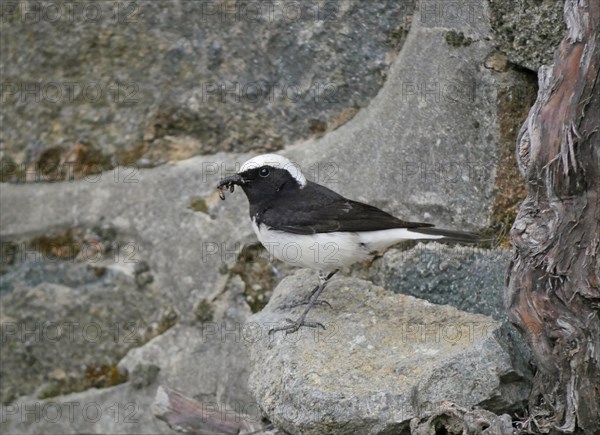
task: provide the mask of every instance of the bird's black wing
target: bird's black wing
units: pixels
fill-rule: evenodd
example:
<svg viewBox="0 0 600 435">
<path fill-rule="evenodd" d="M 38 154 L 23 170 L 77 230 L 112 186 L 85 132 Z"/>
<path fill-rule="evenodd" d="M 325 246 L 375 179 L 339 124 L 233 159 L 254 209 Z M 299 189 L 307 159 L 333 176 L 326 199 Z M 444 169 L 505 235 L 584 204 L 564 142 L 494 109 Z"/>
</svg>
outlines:
<svg viewBox="0 0 600 435">
<path fill-rule="evenodd" d="M 399 219 L 382 210 L 370 205 L 347 199 L 331 190 L 310 181 L 305 188 L 298 191 L 287 199 L 278 201 L 276 206 L 268 207 L 260 213 L 259 221 L 274 229 L 296 234 L 313 234 L 317 233 L 373 231 L 397 228 L 425 228 L 434 226 L 426 223 L 408 222 Z"/>
</svg>

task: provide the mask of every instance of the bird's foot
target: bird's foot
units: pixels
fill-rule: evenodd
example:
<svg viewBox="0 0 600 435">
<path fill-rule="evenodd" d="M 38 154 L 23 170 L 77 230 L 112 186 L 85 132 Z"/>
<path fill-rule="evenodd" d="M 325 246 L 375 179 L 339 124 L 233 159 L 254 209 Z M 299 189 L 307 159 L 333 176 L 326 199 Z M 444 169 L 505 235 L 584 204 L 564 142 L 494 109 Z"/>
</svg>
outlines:
<svg viewBox="0 0 600 435">
<path fill-rule="evenodd" d="M 280 327 L 272 328 L 269 330 L 269 334 L 279 331 L 285 331 L 287 335 L 298 331 L 303 326 L 314 328 L 319 328 L 326 329 L 324 325 L 318 322 L 309 322 L 305 321 L 307 315 L 311 308 L 317 304 L 321 305 L 325 304 L 331 307 L 331 305 L 326 301 L 319 301 L 318 299 L 325 287 L 328 281 L 338 270 L 334 270 L 327 275 L 323 272 L 320 272 L 319 277 L 319 285 L 313 289 L 308 300 L 295 305 L 307 305 L 307 307 L 299 318 L 295 321 L 288 318 L 285 319 L 288 324 Z"/>
<path fill-rule="evenodd" d="M 278 327 L 274 327 L 269 330 L 269 335 L 279 331 L 285 331 L 286 335 L 294 333 L 298 331 L 302 326 L 313 328 L 322 328 L 324 331 L 326 328 L 322 323 L 318 322 L 308 322 L 304 320 L 304 315 L 295 321 L 286 317 L 285 321 L 289 324 Z"/>
<path fill-rule="evenodd" d="M 334 308 L 332 306 L 328 301 L 324 300 L 318 300 L 311 302 L 311 298 L 305 300 L 288 304 L 283 305 L 279 307 L 279 309 L 284 310 L 286 310 L 302 306 L 308 305 L 312 303 L 313 306 L 327 306 L 332 309 Z"/>
</svg>

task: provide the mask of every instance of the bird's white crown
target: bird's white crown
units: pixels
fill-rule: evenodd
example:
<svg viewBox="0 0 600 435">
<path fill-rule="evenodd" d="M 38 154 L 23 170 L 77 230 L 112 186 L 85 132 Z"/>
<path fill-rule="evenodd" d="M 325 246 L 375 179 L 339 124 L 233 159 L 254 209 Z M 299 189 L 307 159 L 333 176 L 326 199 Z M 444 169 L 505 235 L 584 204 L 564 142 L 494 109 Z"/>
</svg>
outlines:
<svg viewBox="0 0 600 435">
<path fill-rule="evenodd" d="M 301 188 L 305 187 L 307 183 L 305 176 L 301 172 L 299 165 L 282 156 L 275 154 L 264 154 L 255 157 L 245 162 L 241 167 L 239 173 L 242 173 L 250 169 L 257 168 L 264 166 L 270 166 L 274 168 L 284 169 L 296 180 Z"/>
</svg>

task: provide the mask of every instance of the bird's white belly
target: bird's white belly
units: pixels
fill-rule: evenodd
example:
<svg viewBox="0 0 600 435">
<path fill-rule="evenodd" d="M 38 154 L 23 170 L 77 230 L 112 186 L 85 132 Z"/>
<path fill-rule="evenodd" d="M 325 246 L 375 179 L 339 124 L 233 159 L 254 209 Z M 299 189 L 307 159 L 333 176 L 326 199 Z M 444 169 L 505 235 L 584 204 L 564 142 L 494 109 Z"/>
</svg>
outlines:
<svg viewBox="0 0 600 435">
<path fill-rule="evenodd" d="M 361 243 L 361 239 L 358 234 L 338 232 L 303 235 L 298 235 L 270 229 L 262 223 L 259 227 L 253 218 L 252 226 L 259 240 L 267 250 L 270 256 L 295 266 L 308 268 L 316 270 L 329 271 L 353 264 L 370 256 L 370 251 L 368 247 Z"/>
<path fill-rule="evenodd" d="M 262 223 L 259 227 L 253 217 L 252 222 L 253 229 L 259 240 L 267 250 L 271 258 L 276 258 L 293 265 L 317 270 L 328 271 L 340 268 L 371 257 L 374 252 L 383 250 L 403 240 L 424 240 L 443 239 L 443 236 L 422 234 L 404 228 L 359 232 L 341 232 L 321 233 L 306 235 L 299 235 L 271 229 Z"/>
</svg>

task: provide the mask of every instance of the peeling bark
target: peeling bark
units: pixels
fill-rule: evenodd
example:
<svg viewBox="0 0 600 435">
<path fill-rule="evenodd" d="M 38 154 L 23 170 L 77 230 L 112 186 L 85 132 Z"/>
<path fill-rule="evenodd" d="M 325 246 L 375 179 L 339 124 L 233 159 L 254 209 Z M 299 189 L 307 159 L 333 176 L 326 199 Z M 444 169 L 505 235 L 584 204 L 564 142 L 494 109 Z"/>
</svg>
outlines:
<svg viewBox="0 0 600 435">
<path fill-rule="evenodd" d="M 429 435 L 441 433 L 456 434 L 508 435 L 513 435 L 514 431 L 512 425 L 512 421 L 510 416 L 506 414 L 499 416 L 489 411 L 482 409 L 478 409 L 469 410 L 461 407 L 451 402 L 446 401 L 441 404 L 438 411 L 426 416 L 413 418 L 410 423 L 410 427 L 411 435 Z"/>
<path fill-rule="evenodd" d="M 523 332 L 532 349 L 537 369 L 529 404 L 531 416 L 539 432 L 600 434 L 600 79 L 600 0 L 566 0 L 565 5 L 565 19 L 568 29 L 556 55 L 554 67 L 540 69 L 538 98 L 520 132 L 517 148 L 519 167 L 527 182 L 527 195 L 511 231 L 511 238 L 516 251 L 509 275 L 505 297 L 510 318 Z"/>
<path fill-rule="evenodd" d="M 253 421 L 252 417 L 221 408 L 215 403 L 201 403 L 187 397 L 175 390 L 159 385 L 152 407 L 152 412 L 157 418 L 166 422 L 175 431 L 186 433 L 192 433 L 200 435 L 213 435 L 217 434 L 230 435 L 238 435 L 267 434 L 270 427 L 265 427 L 261 421 Z"/>
</svg>

